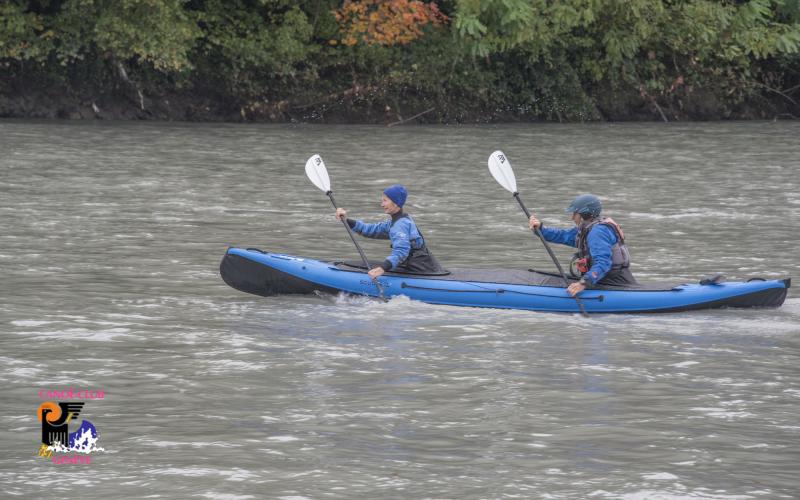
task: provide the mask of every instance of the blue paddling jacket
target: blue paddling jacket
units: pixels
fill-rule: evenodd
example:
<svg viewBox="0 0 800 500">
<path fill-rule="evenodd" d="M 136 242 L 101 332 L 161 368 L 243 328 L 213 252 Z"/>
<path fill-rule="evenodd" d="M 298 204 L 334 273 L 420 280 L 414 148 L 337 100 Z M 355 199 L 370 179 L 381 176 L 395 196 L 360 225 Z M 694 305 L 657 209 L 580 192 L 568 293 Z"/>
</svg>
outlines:
<svg viewBox="0 0 800 500">
<path fill-rule="evenodd" d="M 391 219 L 378 223 L 366 223 L 360 220 L 346 219 L 349 226 L 356 232 L 364 237 L 390 240 L 392 250 L 390 255 L 386 257 L 381 266 L 385 271 L 409 272 L 423 274 L 440 274 L 444 271 L 427 248 L 423 238 L 414 222 L 410 216 L 401 211 L 392 215 Z"/>
<path fill-rule="evenodd" d="M 594 286 L 606 276 L 610 271 L 628 267 L 629 261 L 627 251 L 624 247 L 624 240 L 621 241 L 614 227 L 605 220 L 595 220 L 588 223 L 584 229 L 589 232 L 585 237 L 585 242 L 591 266 L 583 276 Z M 546 227 L 542 225 L 539 230 L 547 241 L 580 248 L 581 228 L 577 226 L 569 229 L 562 229 Z M 618 262 L 613 258 L 617 255 Z"/>
</svg>

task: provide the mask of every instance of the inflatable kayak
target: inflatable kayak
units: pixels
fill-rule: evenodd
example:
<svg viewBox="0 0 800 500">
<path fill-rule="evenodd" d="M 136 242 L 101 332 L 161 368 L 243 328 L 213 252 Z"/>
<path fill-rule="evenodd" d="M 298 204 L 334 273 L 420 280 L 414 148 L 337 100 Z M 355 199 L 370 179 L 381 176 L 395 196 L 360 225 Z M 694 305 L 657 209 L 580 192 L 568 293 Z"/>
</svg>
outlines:
<svg viewBox="0 0 800 500">
<path fill-rule="evenodd" d="M 388 272 L 379 278 L 385 297 L 404 296 L 427 303 L 462 306 L 579 313 L 576 301 L 567 293 L 559 275 L 531 270 L 479 269 L 452 269 L 445 275 L 415 275 Z M 702 283 L 662 284 L 641 284 L 630 286 L 612 286 L 588 289 L 578 294 L 588 313 L 639 313 L 670 312 L 727 307 L 778 307 L 784 302 L 791 279 L 770 280 L 752 279 L 746 282 L 725 282 L 717 279 Z M 226 283 L 237 290 L 263 296 L 283 294 L 341 293 L 379 297 L 378 289 L 357 263 L 327 262 L 253 249 L 229 248 L 220 265 L 220 273 Z"/>
</svg>

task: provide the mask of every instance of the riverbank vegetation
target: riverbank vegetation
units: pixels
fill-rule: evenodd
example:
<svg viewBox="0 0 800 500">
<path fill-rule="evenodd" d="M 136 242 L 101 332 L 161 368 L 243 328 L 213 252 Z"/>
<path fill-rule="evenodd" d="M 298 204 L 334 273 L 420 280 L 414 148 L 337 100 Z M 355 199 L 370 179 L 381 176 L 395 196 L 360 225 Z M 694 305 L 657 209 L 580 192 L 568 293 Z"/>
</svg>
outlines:
<svg viewBox="0 0 800 500">
<path fill-rule="evenodd" d="M 454 0 L 427 3 L 414 0 L 305 0 L 4 0 L 0 5 L 0 116 L 258 121 L 395 123 L 417 115 L 418 122 L 457 123 L 500 121 L 666 120 L 800 117 L 800 2 L 796 0 Z"/>
</svg>

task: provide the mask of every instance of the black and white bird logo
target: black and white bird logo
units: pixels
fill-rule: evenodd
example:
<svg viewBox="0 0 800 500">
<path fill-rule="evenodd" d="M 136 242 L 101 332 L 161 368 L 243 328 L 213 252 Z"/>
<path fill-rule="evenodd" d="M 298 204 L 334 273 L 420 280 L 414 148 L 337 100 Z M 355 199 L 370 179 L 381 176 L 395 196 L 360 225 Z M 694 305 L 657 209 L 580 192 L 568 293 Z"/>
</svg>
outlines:
<svg viewBox="0 0 800 500">
<path fill-rule="evenodd" d="M 69 435 L 68 426 L 70 421 L 79 415 L 85 403 L 83 402 L 57 402 L 48 401 L 40 404 L 37 410 L 37 417 L 42 423 L 42 443 L 48 446 L 52 445 L 58 442 L 63 446 L 68 446 L 69 440 Z"/>
</svg>

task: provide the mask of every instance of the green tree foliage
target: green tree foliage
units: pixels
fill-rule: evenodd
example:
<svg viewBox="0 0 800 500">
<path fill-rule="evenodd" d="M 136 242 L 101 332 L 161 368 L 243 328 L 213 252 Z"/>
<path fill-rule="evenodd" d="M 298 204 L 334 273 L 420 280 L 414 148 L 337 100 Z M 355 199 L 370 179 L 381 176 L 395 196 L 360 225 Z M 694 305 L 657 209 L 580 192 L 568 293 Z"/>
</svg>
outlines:
<svg viewBox="0 0 800 500">
<path fill-rule="evenodd" d="M 242 116 L 257 118 L 256 107 L 277 118 L 305 112 L 313 119 L 332 109 L 364 119 L 379 120 L 387 107 L 404 114 L 432 106 L 436 112 L 427 118 L 458 122 L 477 118 L 584 120 L 642 108 L 652 115 L 691 116 L 691 103 L 702 99 L 721 113 L 749 100 L 769 95 L 791 103 L 800 83 L 800 3 L 796 0 L 449 0 L 428 4 L 411 0 L 302 0 L 5 0 L 0 3 L 0 68 L 7 69 L 0 79 L 57 79 L 76 74 L 94 86 L 107 86 L 124 67 L 149 93 L 190 92 L 212 95 L 242 110 Z M 360 41 L 352 36 L 353 25 L 382 43 Z"/>
<path fill-rule="evenodd" d="M 21 0 L 11 0 L 0 4 L 0 60 L 25 61 L 40 61 L 46 58 L 53 47 L 53 32 L 45 30 L 44 21 L 41 15 L 27 10 L 27 1 Z"/>
<path fill-rule="evenodd" d="M 55 61 L 65 66 L 90 57 L 114 57 L 164 72 L 179 72 L 191 67 L 188 54 L 199 34 L 195 21 L 185 9 L 185 2 L 180 0 L 73 0 L 34 2 L 14 0 L 0 5 L 0 48 L 0 58 L 14 60 Z"/>
<path fill-rule="evenodd" d="M 319 51 L 319 47 L 311 42 L 313 29 L 306 13 L 293 2 L 267 1 L 249 2 L 245 0 L 205 0 L 194 5 L 200 25 L 203 29 L 203 36 L 195 49 L 196 59 L 203 62 L 203 69 L 210 77 L 223 81 L 229 90 L 237 94 L 257 94 L 261 85 L 266 81 L 296 76 L 298 65 Z"/>
</svg>

